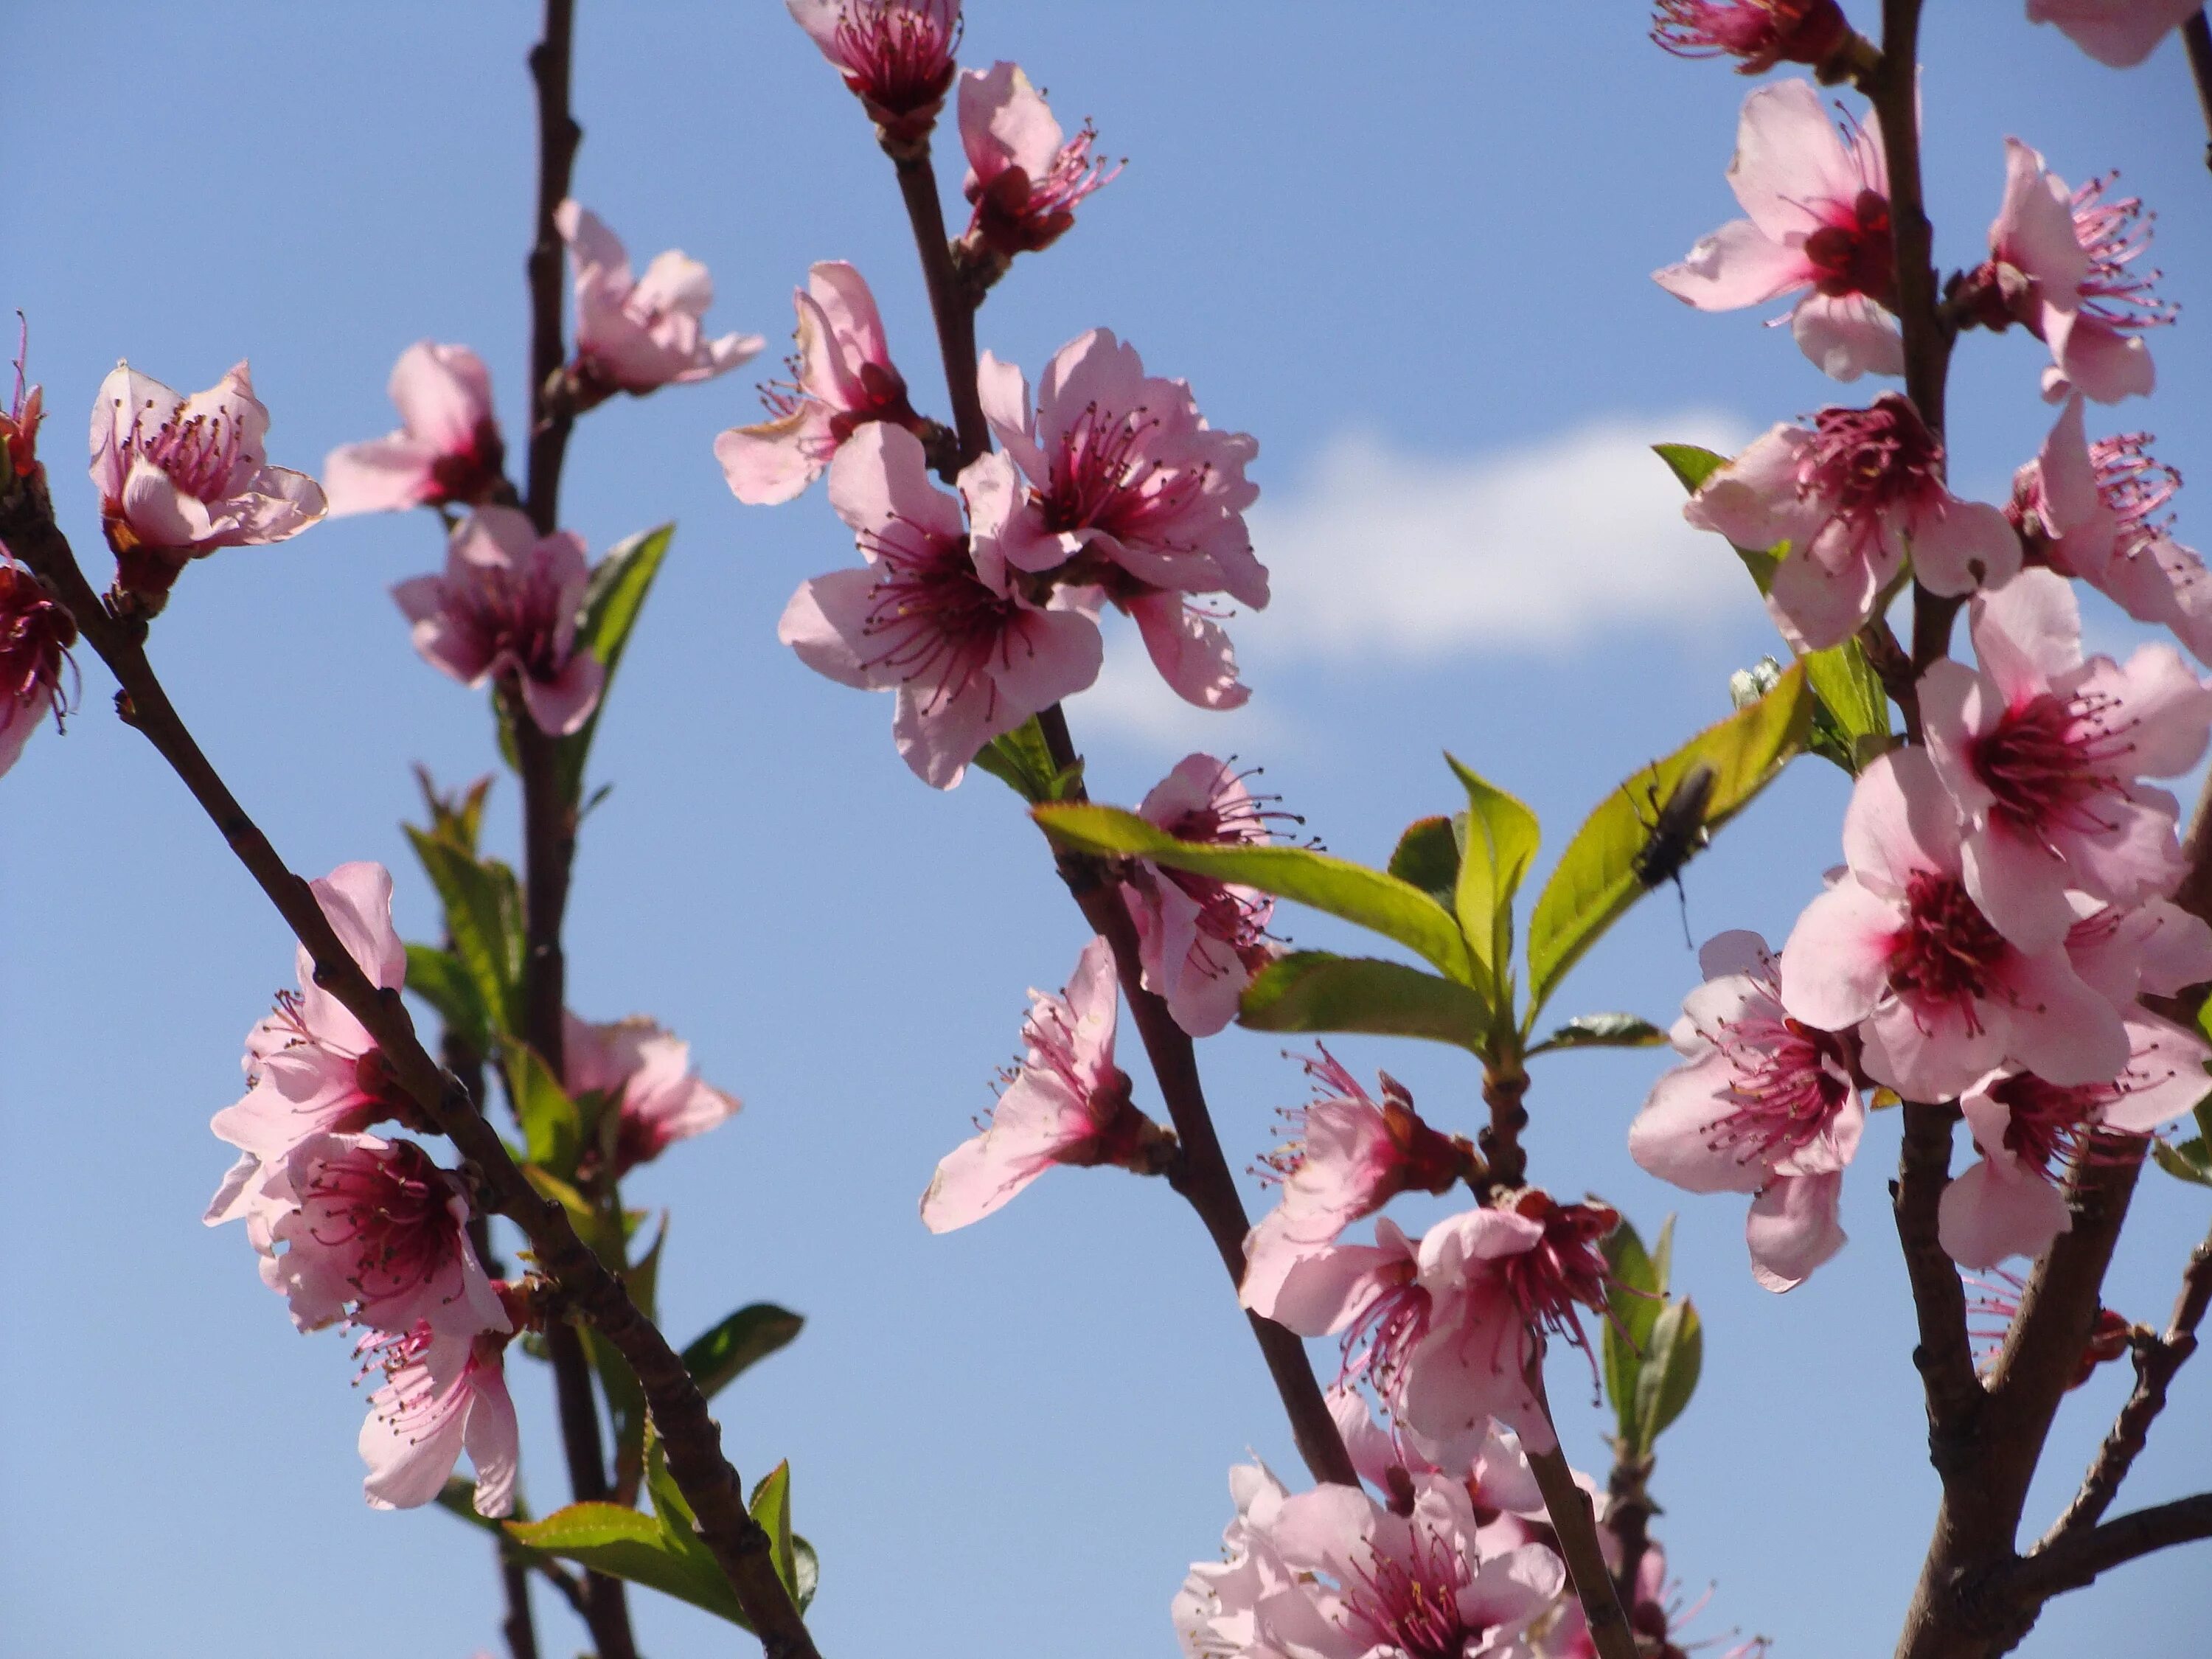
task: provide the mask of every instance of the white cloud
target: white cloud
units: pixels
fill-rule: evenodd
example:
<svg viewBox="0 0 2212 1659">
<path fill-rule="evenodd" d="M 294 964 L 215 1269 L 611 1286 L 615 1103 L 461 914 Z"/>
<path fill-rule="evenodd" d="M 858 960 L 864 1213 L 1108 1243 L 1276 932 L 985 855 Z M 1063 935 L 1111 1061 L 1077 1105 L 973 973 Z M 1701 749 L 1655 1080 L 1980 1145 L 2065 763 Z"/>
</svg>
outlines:
<svg viewBox="0 0 2212 1659">
<path fill-rule="evenodd" d="M 1170 689 L 1151 662 L 1135 628 L 1109 609 L 1101 622 L 1107 634 L 1105 660 L 1097 681 L 1069 704 L 1078 743 L 1096 731 L 1163 749 L 1176 746 L 1224 756 L 1266 740 L 1278 731 L 1277 711 L 1264 707 L 1264 691 L 1239 709 L 1223 712 L 1194 707 Z M 1250 635 L 1265 629 L 1270 611 L 1256 617 L 1241 611 L 1228 623 L 1241 648 Z"/>
<path fill-rule="evenodd" d="M 1273 572 L 1273 602 L 1263 614 L 1239 617 L 1231 629 L 1272 663 L 1291 658 L 1439 658 L 1464 651 L 1554 652 L 1632 629 L 1704 631 L 1754 602 L 1743 569 L 1723 541 L 1683 523 L 1681 488 L 1649 446 L 1678 441 L 1734 453 L 1751 435 L 1738 422 L 1706 410 L 1657 418 L 1609 417 L 1528 446 L 1457 459 L 1406 455 L 1358 432 L 1334 440 L 1302 486 L 1262 502 L 1249 515 L 1256 550 Z"/>
</svg>

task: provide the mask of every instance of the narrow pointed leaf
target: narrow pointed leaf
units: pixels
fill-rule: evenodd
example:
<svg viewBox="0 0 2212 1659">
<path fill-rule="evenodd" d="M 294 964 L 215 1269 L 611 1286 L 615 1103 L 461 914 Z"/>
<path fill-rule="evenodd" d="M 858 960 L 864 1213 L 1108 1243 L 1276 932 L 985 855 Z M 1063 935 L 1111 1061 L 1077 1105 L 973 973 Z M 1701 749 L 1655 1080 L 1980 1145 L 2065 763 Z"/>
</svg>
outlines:
<svg viewBox="0 0 2212 1659">
<path fill-rule="evenodd" d="M 1056 768 L 1039 721 L 1034 716 L 1020 726 L 985 744 L 974 757 L 973 764 L 1006 783 L 1032 805 L 1068 799 L 1083 774 L 1080 761 L 1063 771 Z"/>
<path fill-rule="evenodd" d="M 1423 890 L 1443 904 L 1451 905 L 1458 882 L 1461 859 L 1460 832 L 1450 817 L 1437 816 L 1419 819 L 1402 834 L 1386 868 L 1388 873 Z"/>
<path fill-rule="evenodd" d="M 581 1503 L 567 1506 L 534 1522 L 508 1522 L 506 1531 L 524 1545 L 673 1596 L 740 1626 L 750 1628 L 731 1586 L 709 1554 L 689 1551 L 669 1535 L 659 1519 L 620 1505 L 603 1503 Z"/>
<path fill-rule="evenodd" d="M 805 1324 L 803 1316 L 769 1303 L 750 1304 L 732 1313 L 686 1346 L 681 1357 L 703 1395 L 710 1398 L 755 1364 L 793 1341 Z"/>
<path fill-rule="evenodd" d="M 1804 745 L 1814 705 L 1801 665 L 1790 667 L 1769 694 L 1693 738 L 1673 754 L 1632 775 L 1601 800 L 1568 845 L 1535 902 L 1528 935 L 1530 1018 L 1581 957 L 1645 890 L 1636 873 L 1636 859 L 1649 838 L 1654 801 L 1664 805 L 1685 773 L 1702 763 L 1715 774 L 1702 817 L 1705 830 L 1717 830 L 1748 804 Z"/>
<path fill-rule="evenodd" d="M 447 935 L 452 939 L 453 953 L 469 973 L 495 1035 L 510 1035 L 519 1028 L 524 935 L 520 890 L 512 870 L 496 860 L 479 860 L 457 843 L 404 825 L 408 837 L 441 902 Z"/>
<path fill-rule="evenodd" d="M 628 538 L 610 550 L 593 569 L 585 599 L 583 618 L 575 638 L 576 649 L 590 651 L 602 664 L 605 671 L 599 703 L 580 730 L 558 741 L 559 769 L 563 800 L 578 800 L 589 748 L 641 607 L 665 558 L 675 526 L 671 523 Z"/>
<path fill-rule="evenodd" d="M 457 953 L 434 946 L 410 943 L 405 946 L 407 962 L 405 984 L 407 993 L 422 1000 L 434 1010 L 447 1028 L 481 1055 L 490 1047 L 489 1021 L 477 982 Z"/>
<path fill-rule="evenodd" d="M 776 1572 L 796 1602 L 799 1591 L 791 1520 L 790 1472 L 787 1460 L 779 1464 L 757 1487 L 749 1505 L 750 1514 L 769 1536 Z"/>
<path fill-rule="evenodd" d="M 1486 972 L 1492 1002 L 1503 1006 L 1511 962 L 1513 899 L 1539 847 L 1540 831 L 1536 816 L 1519 799 L 1491 784 L 1449 754 L 1445 757 L 1468 794 L 1469 806 L 1462 860 L 1455 891 L 1455 908 L 1462 933 Z"/>
<path fill-rule="evenodd" d="M 1692 1302 L 1686 1299 L 1669 1303 L 1655 1322 L 1647 1358 L 1637 1384 L 1638 1445 L 1640 1451 L 1649 1452 L 1662 1432 L 1678 1419 L 1695 1391 L 1702 1365 L 1702 1325 Z"/>
<path fill-rule="evenodd" d="M 1481 1052 L 1489 1023 L 1489 1009 L 1479 994 L 1465 985 L 1392 961 L 1304 951 L 1282 957 L 1264 968 L 1244 993 L 1239 1022 L 1249 1029 L 1276 1033 L 1360 1033 L 1424 1038 Z"/>
<path fill-rule="evenodd" d="M 574 1175 L 581 1145 L 580 1119 L 574 1102 L 532 1049 L 514 1042 L 506 1050 L 506 1067 L 529 1161 L 566 1180 Z"/>
<path fill-rule="evenodd" d="M 1057 842 L 1088 853 L 1135 855 L 1174 867 L 1255 888 L 1352 922 L 1402 943 L 1462 984 L 1473 984 L 1476 967 L 1450 912 L 1414 885 L 1377 870 L 1307 848 L 1293 847 L 1232 847 L 1181 842 L 1132 812 L 1104 806 L 1060 805 L 1037 807 L 1032 814 Z"/>
<path fill-rule="evenodd" d="M 1808 653 L 1803 659 L 1808 679 L 1818 700 L 1818 709 L 1842 754 L 1837 757 L 1853 775 L 1887 746 L 1892 735 L 1890 705 L 1881 680 L 1856 637 L 1836 647 Z"/>
<path fill-rule="evenodd" d="M 1531 1055 L 1559 1049 L 1597 1047 L 1617 1048 L 1639 1048 L 1656 1046 L 1668 1042 L 1667 1033 L 1647 1020 L 1626 1012 L 1606 1012 L 1573 1017 L 1527 1051 Z"/>
</svg>

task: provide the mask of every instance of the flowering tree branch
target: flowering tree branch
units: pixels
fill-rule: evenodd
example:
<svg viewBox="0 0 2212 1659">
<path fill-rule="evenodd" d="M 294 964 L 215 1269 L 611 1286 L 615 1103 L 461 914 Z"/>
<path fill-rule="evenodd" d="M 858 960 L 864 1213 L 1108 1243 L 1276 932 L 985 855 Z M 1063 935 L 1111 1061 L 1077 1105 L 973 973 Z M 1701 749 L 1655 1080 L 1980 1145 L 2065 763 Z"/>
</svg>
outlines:
<svg viewBox="0 0 2212 1659">
<path fill-rule="evenodd" d="M 151 743 L 193 795 L 313 960 L 316 982 L 337 1000 L 374 1038 L 396 1085 L 429 1127 L 449 1139 L 463 1158 L 485 1208 L 513 1219 L 532 1243 L 536 1264 L 563 1304 L 592 1322 L 635 1371 L 665 1449 L 670 1473 L 694 1510 L 701 1532 L 771 1659 L 814 1659 L 817 1650 L 775 1566 L 771 1540 L 747 1510 L 742 1483 L 721 1451 L 720 1431 L 684 1361 L 634 1304 L 622 1283 L 577 1237 L 563 1210 L 532 1188 L 476 1104 L 423 1048 L 398 993 L 375 988 L 339 940 L 307 884 L 292 872 L 214 769 L 169 699 L 143 650 L 144 622 L 114 616 L 91 587 L 54 520 L 41 483 L 0 473 L 0 540 L 45 583 L 76 620 L 79 633 L 118 679 L 118 713 Z"/>
<path fill-rule="evenodd" d="M 2037 1547 L 2037 1555 L 2053 1550 L 2102 1518 L 2146 1444 L 2151 1425 L 2164 1407 L 2172 1379 L 2197 1346 L 2197 1329 L 2212 1301 L 2212 1237 L 2192 1250 L 2167 1328 L 2163 1335 L 2140 1328 L 2132 1345 L 2136 1382 L 2072 1503 Z"/>
<path fill-rule="evenodd" d="M 1054 848 L 1059 871 L 1092 929 L 1109 942 L 1115 969 L 1180 1143 L 1174 1185 L 1198 1213 L 1234 1284 L 1243 1278 L 1248 1218 L 1210 1116 L 1190 1036 L 1178 1025 L 1161 998 L 1144 987 L 1136 931 L 1115 885 L 1096 858 Z M 946 235 L 927 134 L 909 140 L 884 135 L 882 146 L 894 162 L 931 301 L 963 464 L 988 452 L 992 445 L 979 394 L 975 319 L 985 290 L 961 278 Z M 1317 1480 L 1356 1486 L 1358 1480 L 1299 1338 L 1274 1322 L 1247 1313 L 1289 1419 L 1302 1457 Z M 1063 773 L 1079 763 L 1063 711 L 1056 703 L 1037 716 L 1055 768 Z"/>
<path fill-rule="evenodd" d="M 543 37 L 528 54 L 538 112 L 538 161 L 532 240 L 526 264 L 530 313 L 530 422 L 524 502 L 541 537 L 557 530 L 561 475 L 575 416 L 564 386 L 564 245 L 556 222 L 556 209 L 568 198 L 581 131 L 569 107 L 574 0 L 545 0 Z M 565 962 L 562 933 L 574 854 L 576 811 L 562 786 L 554 739 L 540 727 L 513 686 L 501 695 L 514 740 L 524 803 L 525 1039 L 556 1079 L 562 1077 Z M 556 1319 L 545 1332 L 564 1454 L 574 1499 L 604 1501 L 611 1492 L 591 1367 L 578 1332 Z M 624 1585 L 618 1577 L 587 1571 L 584 1578 L 586 1620 L 603 1659 L 635 1659 Z"/>
<path fill-rule="evenodd" d="M 2209 130 L 2212 130 L 2212 25 L 2209 25 L 2205 13 L 2201 9 L 2185 20 L 2181 31 L 2198 100 Z M 2212 168 L 2212 142 L 2208 142 L 2206 152 L 2207 168 Z"/>
</svg>

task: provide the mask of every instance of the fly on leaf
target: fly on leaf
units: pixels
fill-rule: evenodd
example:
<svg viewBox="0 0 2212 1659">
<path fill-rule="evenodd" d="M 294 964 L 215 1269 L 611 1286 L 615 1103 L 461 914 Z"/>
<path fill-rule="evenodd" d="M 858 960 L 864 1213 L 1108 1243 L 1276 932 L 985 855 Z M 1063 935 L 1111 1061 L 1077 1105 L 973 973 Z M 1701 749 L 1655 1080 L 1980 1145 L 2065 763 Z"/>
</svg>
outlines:
<svg viewBox="0 0 2212 1659">
<path fill-rule="evenodd" d="M 1632 872 L 1646 891 L 1672 880 L 1682 902 L 1685 939 L 1689 940 L 1686 896 L 1680 873 L 1689 860 L 1710 842 L 1705 817 L 1718 776 L 1711 764 L 1698 761 L 1681 775 L 1663 803 L 1657 797 L 1656 779 L 1646 793 L 1654 816 L 1646 823 L 1647 838 L 1631 861 Z"/>
</svg>

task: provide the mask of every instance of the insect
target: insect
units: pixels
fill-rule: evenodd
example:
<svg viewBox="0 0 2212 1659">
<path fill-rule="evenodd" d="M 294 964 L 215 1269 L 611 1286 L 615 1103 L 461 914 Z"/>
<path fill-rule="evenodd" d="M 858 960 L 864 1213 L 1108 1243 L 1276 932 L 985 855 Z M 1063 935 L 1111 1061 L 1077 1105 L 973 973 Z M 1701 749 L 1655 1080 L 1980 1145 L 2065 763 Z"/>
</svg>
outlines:
<svg viewBox="0 0 2212 1659">
<path fill-rule="evenodd" d="M 1640 885 L 1648 891 L 1672 880 L 1681 902 L 1685 937 L 1687 942 L 1686 895 L 1680 880 L 1680 870 L 1710 842 L 1705 817 L 1717 777 L 1712 766 L 1698 761 L 1681 774 L 1663 803 L 1658 799 L 1656 775 L 1645 793 L 1653 814 L 1648 822 L 1638 814 L 1646 830 L 1645 842 L 1631 860 L 1631 869 Z"/>
</svg>

